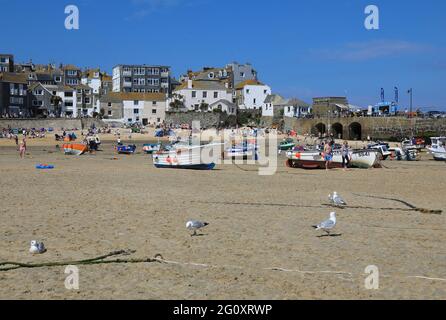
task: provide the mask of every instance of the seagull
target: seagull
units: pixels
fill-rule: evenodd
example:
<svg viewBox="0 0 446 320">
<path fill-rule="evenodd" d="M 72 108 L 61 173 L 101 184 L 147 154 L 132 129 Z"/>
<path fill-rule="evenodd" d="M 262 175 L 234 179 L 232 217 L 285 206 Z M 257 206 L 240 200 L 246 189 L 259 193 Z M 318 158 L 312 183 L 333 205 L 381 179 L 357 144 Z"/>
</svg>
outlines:
<svg viewBox="0 0 446 320">
<path fill-rule="evenodd" d="M 330 235 L 330 231 L 336 226 L 337 221 L 335 212 L 331 212 L 330 214 L 330 218 L 316 226 L 312 226 L 317 230 L 321 230 L 325 231 L 328 235 Z"/>
<path fill-rule="evenodd" d="M 329 195 L 329 199 L 330 201 L 333 205 L 341 207 L 341 206 L 345 206 L 348 204 L 336 193 L 338 192 L 334 192 L 333 195 Z"/>
<path fill-rule="evenodd" d="M 205 222 L 197 221 L 194 220 L 187 222 L 186 227 L 189 230 L 195 232 L 191 235 L 193 236 L 197 236 L 197 230 L 199 230 L 209 225 L 209 223 Z"/>
<path fill-rule="evenodd" d="M 43 243 L 34 240 L 30 242 L 32 243 L 31 244 L 29 252 L 32 254 L 42 254 L 46 252 L 47 251 Z"/>
</svg>

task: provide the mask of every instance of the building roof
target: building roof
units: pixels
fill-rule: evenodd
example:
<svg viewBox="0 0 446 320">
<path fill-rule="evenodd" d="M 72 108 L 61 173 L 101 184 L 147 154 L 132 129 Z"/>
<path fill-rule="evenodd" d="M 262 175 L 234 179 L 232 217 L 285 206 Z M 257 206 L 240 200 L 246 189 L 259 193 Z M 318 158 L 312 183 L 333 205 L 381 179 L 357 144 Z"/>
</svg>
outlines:
<svg viewBox="0 0 446 320">
<path fill-rule="evenodd" d="M 296 98 L 292 98 L 287 101 L 289 105 L 297 106 L 302 107 L 310 107 L 310 104 L 307 103 L 301 100 Z"/>
<path fill-rule="evenodd" d="M 247 80 L 238 84 L 235 88 L 236 90 L 240 90 L 244 88 L 244 87 L 249 85 L 252 86 L 263 86 L 265 85 L 257 80 L 254 80 L 250 79 L 252 80 Z"/>
<path fill-rule="evenodd" d="M 131 93 L 115 92 L 111 92 L 106 95 L 100 98 L 101 102 L 118 102 L 135 100 L 142 101 L 165 101 L 167 96 L 163 93 Z"/>
<path fill-rule="evenodd" d="M 64 66 L 60 69 L 65 70 L 75 70 L 80 71 L 80 68 L 77 67 L 73 65 L 66 65 Z"/>
<path fill-rule="evenodd" d="M 214 106 L 215 105 L 224 104 L 228 106 L 234 107 L 237 105 L 232 102 L 225 99 L 221 99 L 217 101 L 211 104 L 210 103 L 210 107 Z"/>
<path fill-rule="evenodd" d="M 276 94 L 272 94 L 267 96 L 264 102 L 266 103 L 279 104 L 285 104 L 286 102 L 286 100 L 281 96 Z"/>
<path fill-rule="evenodd" d="M 28 82 L 28 74 L 26 73 L 0 73 L 0 81 L 6 82 L 8 83 L 12 83 L 27 84 Z"/>
</svg>

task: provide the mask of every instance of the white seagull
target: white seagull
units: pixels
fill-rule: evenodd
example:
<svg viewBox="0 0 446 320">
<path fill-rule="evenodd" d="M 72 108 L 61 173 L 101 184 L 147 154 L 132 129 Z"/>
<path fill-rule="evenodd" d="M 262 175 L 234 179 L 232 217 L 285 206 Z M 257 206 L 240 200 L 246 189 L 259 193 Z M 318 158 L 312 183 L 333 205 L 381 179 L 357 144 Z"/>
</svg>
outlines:
<svg viewBox="0 0 446 320">
<path fill-rule="evenodd" d="M 327 220 L 319 224 L 320 225 L 312 226 L 317 230 L 321 230 L 325 231 L 328 235 L 330 235 L 330 231 L 335 228 L 335 227 L 337 223 L 336 213 L 335 212 L 331 212 L 330 214 L 330 218 Z"/>
<path fill-rule="evenodd" d="M 336 206 L 347 206 L 347 203 L 336 193 L 338 192 L 334 192 L 332 196 L 330 193 L 329 197 L 330 203 Z"/>
<path fill-rule="evenodd" d="M 42 254 L 46 252 L 47 251 L 43 243 L 34 240 L 30 242 L 32 243 L 31 244 L 29 252 L 32 254 Z"/>
<path fill-rule="evenodd" d="M 186 225 L 186 228 L 191 231 L 193 231 L 195 232 L 191 235 L 193 236 L 197 236 L 197 230 L 199 230 L 209 225 L 209 223 L 205 222 L 198 221 L 194 220 L 190 220 L 192 221 L 188 221 Z"/>
</svg>

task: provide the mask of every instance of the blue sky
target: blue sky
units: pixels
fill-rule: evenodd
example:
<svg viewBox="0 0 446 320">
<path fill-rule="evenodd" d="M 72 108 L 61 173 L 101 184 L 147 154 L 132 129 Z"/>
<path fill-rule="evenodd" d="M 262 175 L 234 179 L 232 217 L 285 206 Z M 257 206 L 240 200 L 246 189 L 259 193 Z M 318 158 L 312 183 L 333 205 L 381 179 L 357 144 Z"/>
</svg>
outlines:
<svg viewBox="0 0 446 320">
<path fill-rule="evenodd" d="M 351 103 L 362 106 L 379 102 L 381 86 L 386 89 L 386 98 L 392 99 L 394 86 L 399 86 L 401 104 L 408 105 L 407 89 L 414 87 L 414 105 L 435 109 L 446 108 L 446 1 L 442 0 L 366 0 L 331 0 L 309 1 L 285 0 L 266 1 L 256 0 L 85 0 L 62 1 L 58 0 L 25 1 L 0 0 L 2 10 L 0 52 L 15 53 L 17 61 L 27 61 L 32 58 L 35 63 L 70 63 L 85 67 L 100 67 L 110 73 L 114 65 L 123 63 L 170 64 L 176 77 L 190 69 L 198 69 L 204 66 L 222 66 L 233 61 L 252 63 L 258 71 L 262 81 L 270 85 L 274 92 L 290 97 L 295 96 L 310 102 L 312 97 L 330 95 L 347 95 Z M 380 30 L 369 31 L 364 28 L 364 8 L 371 3 L 380 8 Z M 78 5 L 80 12 L 80 30 L 70 32 L 64 28 L 65 6 L 71 4 Z"/>
</svg>

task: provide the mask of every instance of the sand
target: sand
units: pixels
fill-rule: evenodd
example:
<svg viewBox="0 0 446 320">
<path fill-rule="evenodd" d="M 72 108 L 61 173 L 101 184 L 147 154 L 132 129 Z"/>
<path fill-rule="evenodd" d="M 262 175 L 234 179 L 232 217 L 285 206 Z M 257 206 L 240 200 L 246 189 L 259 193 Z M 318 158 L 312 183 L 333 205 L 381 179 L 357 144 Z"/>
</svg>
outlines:
<svg viewBox="0 0 446 320">
<path fill-rule="evenodd" d="M 258 176 L 255 166 L 244 166 L 242 170 L 232 165 L 218 165 L 217 170 L 200 172 L 154 169 L 151 158 L 141 153 L 130 156 L 115 155 L 110 137 L 104 137 L 103 152 L 79 157 L 66 156 L 56 149 L 52 138 L 28 141 L 29 153 L 26 159 L 20 161 L 13 141 L 0 139 L 0 244 L 0 261 L 14 261 L 31 263 L 86 259 L 122 249 L 137 250 L 131 257 L 142 258 L 162 254 L 165 260 L 176 261 L 183 264 L 142 263 L 80 266 L 80 287 L 78 291 L 66 290 L 64 267 L 50 267 L 0 272 L 0 299 L 446 299 L 446 212 L 441 215 L 399 210 L 346 209 L 338 211 L 338 224 L 335 237 L 322 237 L 311 226 L 327 218 L 332 209 L 324 206 L 329 193 L 337 191 L 353 206 L 366 206 L 376 208 L 406 208 L 401 203 L 360 197 L 355 194 L 397 198 L 422 208 L 446 210 L 446 164 L 432 161 L 426 154 L 421 162 L 400 162 L 386 161 L 383 169 L 357 170 L 309 171 L 285 168 L 285 157 L 280 158 L 278 173 L 273 176 Z M 366 278 L 365 267 L 376 264 L 380 272 L 379 290 L 366 290 L 364 283 Z M 200 219 L 211 223 L 201 237 L 191 237 L 185 228 L 187 219 Z M 30 240 L 42 240 L 49 251 L 43 255 L 31 256 L 28 252 Z M 52 163 L 57 167 L 49 172 L 34 169 L 37 163 Z M 140 151 L 145 137 L 132 136 Z"/>
</svg>

